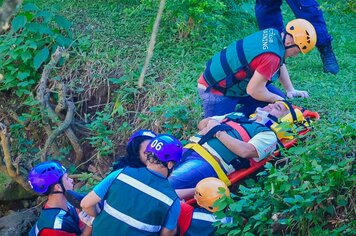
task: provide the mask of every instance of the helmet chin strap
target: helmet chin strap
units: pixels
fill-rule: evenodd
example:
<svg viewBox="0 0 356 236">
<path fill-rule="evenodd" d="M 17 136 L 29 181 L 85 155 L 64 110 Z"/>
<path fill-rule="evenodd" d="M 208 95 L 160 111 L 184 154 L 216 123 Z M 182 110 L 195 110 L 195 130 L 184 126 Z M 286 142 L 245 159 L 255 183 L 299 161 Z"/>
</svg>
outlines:
<svg viewBox="0 0 356 236">
<path fill-rule="evenodd" d="M 283 45 L 285 45 L 287 35 L 290 35 L 293 39 L 293 37 L 294 36 L 289 33 L 285 31 L 284 32 L 283 41 Z M 290 48 L 296 47 L 300 48 L 295 44 L 287 46 L 285 46 L 285 48 L 286 50 Z"/>
<path fill-rule="evenodd" d="M 167 177 L 165 178 L 168 178 L 171 174 L 173 171 L 173 167 L 169 169 L 167 166 L 168 174 L 167 172 Z"/>
<path fill-rule="evenodd" d="M 51 194 L 65 194 L 65 190 L 66 191 L 64 186 L 62 182 L 62 180 L 61 178 L 58 184 L 60 184 L 61 187 L 63 191 L 53 191 L 49 193 Z"/>
<path fill-rule="evenodd" d="M 164 165 L 167 169 L 167 174 L 166 178 L 168 178 L 171 174 L 173 172 L 174 166 L 173 164 L 172 168 L 168 168 L 168 161 L 167 163 L 163 163 Z"/>
</svg>

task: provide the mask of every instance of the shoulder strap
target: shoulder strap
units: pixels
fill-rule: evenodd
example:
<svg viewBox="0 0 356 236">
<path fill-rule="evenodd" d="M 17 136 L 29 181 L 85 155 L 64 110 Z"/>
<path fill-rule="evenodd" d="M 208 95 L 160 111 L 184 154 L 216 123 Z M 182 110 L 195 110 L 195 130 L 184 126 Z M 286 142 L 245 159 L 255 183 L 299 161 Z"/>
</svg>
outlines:
<svg viewBox="0 0 356 236">
<path fill-rule="evenodd" d="M 226 122 L 225 123 L 225 124 L 231 127 L 237 131 L 241 137 L 242 139 L 242 141 L 247 142 L 251 139 L 249 134 L 248 133 L 245 128 L 238 123 L 233 121 L 228 121 Z"/>
<path fill-rule="evenodd" d="M 239 59 L 243 69 L 244 69 L 247 75 L 247 77 L 252 77 L 253 74 L 252 73 L 251 68 L 250 68 L 246 58 L 245 54 L 243 50 L 243 39 L 242 39 L 238 41 L 237 41 L 236 45 L 236 49 L 238 56 Z"/>
<path fill-rule="evenodd" d="M 199 144 L 194 143 L 190 143 L 185 146 L 185 148 L 191 149 L 195 151 L 197 153 L 203 158 L 211 165 L 218 176 L 218 178 L 222 180 L 228 187 L 229 185 L 230 187 L 231 183 L 229 179 L 219 164 L 212 155 Z"/>
<path fill-rule="evenodd" d="M 214 127 L 210 130 L 204 135 L 203 135 L 198 143 L 201 145 L 205 143 L 209 140 L 214 137 L 215 134 L 219 131 L 224 131 L 231 130 L 232 128 L 226 125 L 222 124 L 223 125 L 218 125 Z"/>
</svg>

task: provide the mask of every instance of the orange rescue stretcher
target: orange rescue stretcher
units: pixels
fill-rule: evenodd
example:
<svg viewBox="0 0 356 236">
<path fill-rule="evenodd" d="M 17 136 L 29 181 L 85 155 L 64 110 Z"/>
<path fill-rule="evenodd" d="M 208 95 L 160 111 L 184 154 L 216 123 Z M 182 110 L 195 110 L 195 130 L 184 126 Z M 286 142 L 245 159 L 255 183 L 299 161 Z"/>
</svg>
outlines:
<svg viewBox="0 0 356 236">
<path fill-rule="evenodd" d="M 242 180 L 262 168 L 267 162 L 271 161 L 274 157 L 279 156 L 280 152 L 278 148 L 273 154 L 263 160 L 259 162 L 257 162 L 252 159 L 250 159 L 250 168 L 240 169 L 228 175 L 227 176 L 230 186 Z M 318 113 L 295 106 L 293 106 L 293 108 L 301 110 L 303 115 L 306 120 L 315 121 L 320 119 L 320 117 Z M 287 149 L 295 145 L 296 145 L 298 138 L 293 138 L 295 139 L 289 140 L 282 139 L 281 142 L 286 149 Z M 302 136 L 309 132 L 312 128 L 309 126 L 299 132 L 298 131 L 298 136 Z M 192 199 L 186 200 L 186 204 L 194 205 L 196 202 L 194 198 Z M 222 180 L 225 182 L 227 181 Z"/>
</svg>

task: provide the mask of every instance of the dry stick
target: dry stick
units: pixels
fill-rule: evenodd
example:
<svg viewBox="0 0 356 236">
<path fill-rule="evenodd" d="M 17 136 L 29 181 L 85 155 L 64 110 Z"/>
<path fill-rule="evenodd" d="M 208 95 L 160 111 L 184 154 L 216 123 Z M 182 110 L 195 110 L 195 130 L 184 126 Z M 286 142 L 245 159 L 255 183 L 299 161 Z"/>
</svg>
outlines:
<svg viewBox="0 0 356 236">
<path fill-rule="evenodd" d="M 138 82 L 138 86 L 141 88 L 142 88 L 146 71 L 147 71 L 148 65 L 153 55 L 154 45 L 155 47 L 155 42 L 158 30 L 159 25 L 162 15 L 165 5 L 165 0 L 161 0 L 160 3 L 159 9 L 157 14 L 150 40 L 149 47 L 147 53 L 147 54 L 144 65 L 141 72 Z"/>
<path fill-rule="evenodd" d="M 12 166 L 12 161 L 11 157 L 9 144 L 8 140 L 6 127 L 4 124 L 0 123 L 0 134 L 1 144 L 3 151 L 4 155 L 3 159 L 5 163 L 5 166 L 2 164 L 0 159 L 0 170 L 2 173 L 6 173 L 16 182 L 22 186 L 25 190 L 30 191 L 31 191 L 31 189 L 27 182 L 21 175 L 17 174 L 17 173 L 13 165 Z"/>
<path fill-rule="evenodd" d="M 0 10 L 0 33 L 8 28 L 8 22 L 10 18 L 16 10 L 16 7 L 21 4 L 22 4 L 23 1 L 21 0 L 5 0 Z"/>
</svg>

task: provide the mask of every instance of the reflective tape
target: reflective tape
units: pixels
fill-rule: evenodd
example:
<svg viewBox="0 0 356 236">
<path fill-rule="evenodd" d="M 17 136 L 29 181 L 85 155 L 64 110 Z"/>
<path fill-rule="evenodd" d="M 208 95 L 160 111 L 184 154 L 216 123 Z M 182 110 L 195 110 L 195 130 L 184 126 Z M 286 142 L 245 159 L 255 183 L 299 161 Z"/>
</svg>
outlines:
<svg viewBox="0 0 356 236">
<path fill-rule="evenodd" d="M 166 195 L 155 189 L 143 183 L 138 180 L 131 177 L 123 173 L 118 175 L 117 179 L 135 188 L 140 191 L 145 193 L 158 200 L 170 206 L 173 204 L 174 200 L 170 198 Z"/>
<path fill-rule="evenodd" d="M 161 226 L 159 225 L 150 225 L 135 219 L 119 211 L 112 207 L 105 201 L 104 204 L 104 208 L 103 210 L 113 217 L 137 229 L 149 232 L 158 232 L 161 230 Z"/>
</svg>

